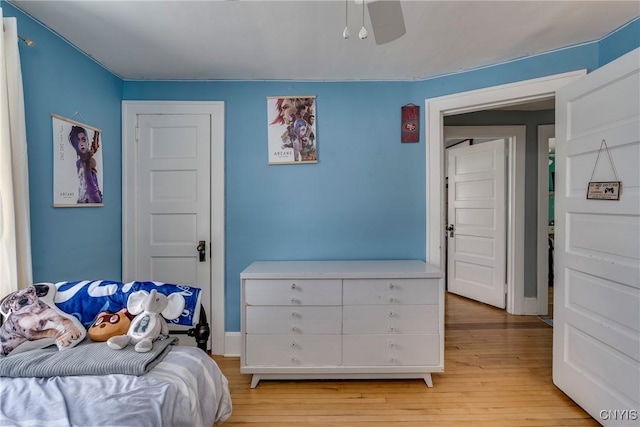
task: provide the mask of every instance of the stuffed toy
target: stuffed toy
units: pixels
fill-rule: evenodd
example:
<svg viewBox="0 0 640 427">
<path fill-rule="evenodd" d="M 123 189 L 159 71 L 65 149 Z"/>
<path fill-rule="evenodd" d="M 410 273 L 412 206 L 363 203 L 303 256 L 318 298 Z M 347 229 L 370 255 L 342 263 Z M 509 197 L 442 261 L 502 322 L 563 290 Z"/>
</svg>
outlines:
<svg viewBox="0 0 640 427">
<path fill-rule="evenodd" d="M 31 349 L 42 348 L 55 344 L 60 351 L 74 347 L 86 337 L 86 330 L 79 320 L 57 308 L 54 302 L 56 290 L 55 285 L 48 283 L 40 283 L 23 288 L 6 296 L 0 303 L 0 312 L 5 319 L 0 329 L 0 354 L 5 355 L 13 354 Z"/>
<path fill-rule="evenodd" d="M 113 336 L 107 340 L 107 345 L 111 348 L 119 350 L 124 348 L 130 343 L 134 345 L 135 352 L 147 352 L 153 348 L 153 341 L 168 333 L 169 329 L 165 319 L 170 320 L 176 319 L 181 315 L 185 305 L 184 297 L 176 292 L 167 296 L 152 289 L 150 293 L 143 291 L 134 292 L 128 297 L 127 308 L 130 313 L 136 316 L 131 323 L 126 335 Z"/>
<path fill-rule="evenodd" d="M 132 317 L 126 308 L 125 308 L 115 313 L 104 311 L 99 313 L 94 322 L 89 328 L 88 331 L 89 338 L 93 341 L 100 342 L 104 342 L 114 336 L 126 334 L 130 326 Z"/>
</svg>

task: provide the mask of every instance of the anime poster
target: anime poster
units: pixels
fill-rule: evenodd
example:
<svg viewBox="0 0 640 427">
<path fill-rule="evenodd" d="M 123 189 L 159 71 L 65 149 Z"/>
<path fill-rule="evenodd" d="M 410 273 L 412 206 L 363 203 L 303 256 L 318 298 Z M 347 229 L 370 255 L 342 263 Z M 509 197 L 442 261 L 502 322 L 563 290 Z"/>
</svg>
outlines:
<svg viewBox="0 0 640 427">
<path fill-rule="evenodd" d="M 268 158 L 269 164 L 290 164 L 317 163 L 316 110 L 315 96 L 292 97 L 280 96 L 267 98 L 268 122 L 268 147 L 269 153 Z"/>
<path fill-rule="evenodd" d="M 60 116 L 52 114 L 53 136 L 53 206 L 60 207 L 79 206 L 103 206 L 103 163 L 100 137 L 102 132 L 98 129 Z"/>
</svg>

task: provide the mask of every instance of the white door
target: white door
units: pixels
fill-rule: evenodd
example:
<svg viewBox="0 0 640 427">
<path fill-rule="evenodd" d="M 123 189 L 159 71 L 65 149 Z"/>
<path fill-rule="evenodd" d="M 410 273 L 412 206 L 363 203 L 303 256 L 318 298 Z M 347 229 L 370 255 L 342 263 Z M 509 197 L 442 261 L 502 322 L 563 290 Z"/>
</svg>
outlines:
<svg viewBox="0 0 640 427">
<path fill-rule="evenodd" d="M 448 228 L 447 232 L 448 252 L 447 285 L 450 292 L 501 308 L 505 308 L 506 246 L 505 153 L 506 139 L 499 139 L 481 144 L 450 149 L 448 153 Z"/>
<path fill-rule="evenodd" d="M 123 101 L 122 188 L 123 197 L 122 208 L 122 280 L 127 281 L 148 279 L 197 284 L 203 291 L 202 304 L 208 308 L 207 318 L 211 331 L 209 344 L 213 354 L 225 354 L 225 272 L 224 251 L 225 243 L 224 222 L 224 103 L 217 101 Z M 197 248 L 199 240 L 207 240 L 206 259 L 200 263 Z"/>
<path fill-rule="evenodd" d="M 640 406 L 640 99 L 640 48 L 557 91 L 556 104 L 555 266 L 554 309 L 553 382 L 602 425 L 638 425 Z M 589 181 L 622 181 L 620 201 L 586 200 L 587 186 Z M 606 140 L 616 173 L 610 166 L 608 153 L 603 152 L 592 180 L 591 178 L 602 140 Z"/>
<path fill-rule="evenodd" d="M 208 115 L 158 115 L 138 115 L 137 171 L 136 182 L 140 190 L 136 202 L 137 253 L 135 259 L 138 280 L 147 280 L 195 286 L 202 289 L 202 301 L 207 313 L 211 313 L 210 300 L 210 262 L 208 249 L 211 239 L 210 214 L 210 119 Z M 204 253 L 202 259 L 197 248 L 203 241 Z M 193 339 L 181 339 L 181 344 L 195 343 Z"/>
</svg>

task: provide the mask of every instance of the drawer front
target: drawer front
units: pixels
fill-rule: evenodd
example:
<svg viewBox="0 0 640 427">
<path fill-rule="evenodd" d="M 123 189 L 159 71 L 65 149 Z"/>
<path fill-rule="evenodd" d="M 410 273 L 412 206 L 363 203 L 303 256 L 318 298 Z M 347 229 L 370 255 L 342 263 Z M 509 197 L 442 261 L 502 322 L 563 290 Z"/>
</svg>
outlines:
<svg viewBox="0 0 640 427">
<path fill-rule="evenodd" d="M 438 305 L 352 305 L 343 307 L 343 315 L 344 319 L 343 328 L 343 334 L 438 334 L 439 330 L 438 313 Z"/>
<path fill-rule="evenodd" d="M 316 366 L 339 366 L 341 362 L 341 335 L 246 335 L 246 365 L 295 367 Z"/>
<path fill-rule="evenodd" d="M 343 335 L 343 365 L 348 366 L 430 366 L 439 364 L 440 345 L 439 335 L 428 335 Z"/>
<path fill-rule="evenodd" d="M 312 305 L 342 305 L 342 281 L 338 279 L 334 280 L 287 280 L 248 279 L 244 281 L 245 289 L 245 303 L 248 305 L 266 305 L 289 306 Z"/>
<path fill-rule="evenodd" d="M 344 281 L 343 305 L 399 304 L 438 304 L 439 279 L 349 279 Z"/>
<path fill-rule="evenodd" d="M 342 330 L 342 306 L 303 306 L 297 307 L 265 306 L 247 306 L 246 311 L 246 334 L 331 334 L 340 335 Z"/>
</svg>

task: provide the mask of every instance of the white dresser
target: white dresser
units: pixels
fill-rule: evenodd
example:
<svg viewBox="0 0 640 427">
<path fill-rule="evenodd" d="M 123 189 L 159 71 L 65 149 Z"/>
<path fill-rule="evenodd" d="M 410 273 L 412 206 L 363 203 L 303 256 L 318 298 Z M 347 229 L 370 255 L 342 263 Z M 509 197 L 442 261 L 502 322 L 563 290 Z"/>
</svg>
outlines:
<svg viewBox="0 0 640 427">
<path fill-rule="evenodd" d="M 241 273 L 241 296 L 242 300 L 241 327 L 242 338 L 241 373 L 253 374 L 251 388 L 255 388 L 260 380 L 277 379 L 349 379 L 422 378 L 428 386 L 432 386 L 431 373 L 444 371 L 444 282 L 441 270 L 422 261 L 403 260 L 395 261 L 256 261 Z"/>
</svg>

